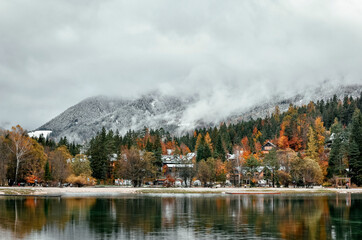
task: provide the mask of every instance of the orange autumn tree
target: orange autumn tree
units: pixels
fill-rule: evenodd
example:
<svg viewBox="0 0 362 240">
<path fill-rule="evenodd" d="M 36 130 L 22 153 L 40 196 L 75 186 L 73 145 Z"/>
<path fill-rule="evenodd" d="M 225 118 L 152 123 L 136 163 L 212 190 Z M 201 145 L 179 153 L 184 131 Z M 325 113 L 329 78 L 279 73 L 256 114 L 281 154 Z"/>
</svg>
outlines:
<svg viewBox="0 0 362 240">
<path fill-rule="evenodd" d="M 165 154 L 163 155 L 167 154 L 167 148 L 165 143 L 161 140 L 160 142 L 161 144 L 162 154 Z"/>
<path fill-rule="evenodd" d="M 303 127 L 300 127 L 305 124 L 305 115 L 301 114 L 298 114 L 298 112 L 297 108 L 291 105 L 290 105 L 288 110 L 281 124 L 281 128 L 278 141 L 278 146 L 283 149 L 285 149 L 289 147 L 296 151 L 297 151 L 303 148 L 303 137 L 302 139 L 303 131 Z"/>
<path fill-rule="evenodd" d="M 289 147 L 289 143 L 288 138 L 289 137 L 285 136 L 285 125 L 286 124 L 282 123 L 281 128 L 279 135 L 280 135 L 278 141 L 278 147 L 282 149 L 290 148 Z"/>
<path fill-rule="evenodd" d="M 226 180 L 226 175 L 227 171 L 226 164 L 228 162 L 223 163 L 220 159 L 217 159 L 215 163 L 215 173 L 216 181 L 223 182 L 227 181 Z"/>
<path fill-rule="evenodd" d="M 262 147 L 260 142 L 259 140 L 262 135 L 262 133 L 256 128 L 258 127 L 254 127 L 252 137 L 253 135 L 253 139 L 255 150 L 256 152 L 260 152 L 261 151 L 261 147 Z"/>
<path fill-rule="evenodd" d="M 137 138 L 136 140 L 136 144 L 139 150 L 140 149 L 144 149 L 145 147 L 144 139 L 140 138 Z"/>
<path fill-rule="evenodd" d="M 185 155 L 191 152 L 189 148 L 183 143 L 181 143 L 180 147 L 182 155 Z"/>
<path fill-rule="evenodd" d="M 241 143 L 243 150 L 243 158 L 246 159 L 250 156 L 251 152 L 249 144 L 248 137 L 246 136 L 242 138 Z"/>
<path fill-rule="evenodd" d="M 176 145 L 174 141 L 167 141 L 165 144 L 166 149 L 176 150 L 175 149 L 175 145 Z"/>
</svg>

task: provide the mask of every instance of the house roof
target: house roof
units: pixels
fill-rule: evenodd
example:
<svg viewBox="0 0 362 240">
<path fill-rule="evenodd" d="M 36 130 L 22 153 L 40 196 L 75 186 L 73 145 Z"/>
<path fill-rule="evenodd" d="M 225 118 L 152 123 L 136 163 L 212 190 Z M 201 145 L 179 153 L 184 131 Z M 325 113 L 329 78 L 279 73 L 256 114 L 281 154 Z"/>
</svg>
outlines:
<svg viewBox="0 0 362 240">
<path fill-rule="evenodd" d="M 262 148 L 263 149 L 268 146 L 270 146 L 274 148 L 278 147 L 277 146 L 269 141 L 263 145 Z"/>
</svg>

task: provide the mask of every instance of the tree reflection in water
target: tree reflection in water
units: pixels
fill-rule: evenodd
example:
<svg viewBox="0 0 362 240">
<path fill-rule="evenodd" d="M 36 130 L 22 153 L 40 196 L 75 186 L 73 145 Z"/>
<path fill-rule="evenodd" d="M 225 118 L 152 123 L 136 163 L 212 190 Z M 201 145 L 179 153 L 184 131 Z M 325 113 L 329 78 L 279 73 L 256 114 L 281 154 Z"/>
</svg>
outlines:
<svg viewBox="0 0 362 240">
<path fill-rule="evenodd" d="M 298 239 L 362 239 L 362 194 L 316 195 L 233 195 L 190 195 L 165 195 L 161 196 L 147 195 L 126 195 L 114 198 L 70 198 L 4 197 L 0 198 L 0 234 L 12 234 L 13 238 L 20 239 L 24 238 L 45 239 L 50 238 L 111 239 L 131 238 L 135 239 L 147 237 L 152 238 L 166 237 L 171 238 L 205 239 L 210 237 L 225 238 L 245 238 Z"/>
</svg>

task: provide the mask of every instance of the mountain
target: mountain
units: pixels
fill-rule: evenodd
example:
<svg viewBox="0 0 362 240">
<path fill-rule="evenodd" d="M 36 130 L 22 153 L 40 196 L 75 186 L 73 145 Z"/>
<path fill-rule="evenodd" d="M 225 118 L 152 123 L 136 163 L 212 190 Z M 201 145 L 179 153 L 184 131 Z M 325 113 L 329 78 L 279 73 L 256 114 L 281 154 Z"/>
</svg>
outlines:
<svg viewBox="0 0 362 240">
<path fill-rule="evenodd" d="M 331 98 L 335 95 L 341 100 L 346 95 L 356 97 L 361 95 L 362 85 L 335 86 L 333 87 L 327 84 L 325 86 L 298 93 L 293 96 L 272 95 L 263 102 L 256 103 L 248 109 L 242 109 L 234 111 L 226 116 L 222 116 L 218 119 L 205 119 L 202 115 L 193 117 L 196 121 L 189 121 L 185 116 L 185 112 L 191 107 L 195 107 L 200 99 L 197 97 L 177 97 L 164 95 L 158 92 L 152 92 L 132 100 L 112 98 L 103 96 L 90 97 L 71 107 L 47 123 L 36 130 L 52 130 L 51 136 L 57 140 L 65 136 L 71 141 L 82 142 L 87 141 L 103 128 L 117 130 L 124 135 L 129 129 L 136 130 L 140 130 L 146 127 L 155 129 L 162 128 L 172 133 L 179 134 L 193 129 L 197 127 L 202 127 L 217 126 L 221 121 L 232 123 L 253 118 L 264 117 L 270 114 L 274 111 L 276 105 L 278 105 L 281 111 L 286 111 L 290 104 L 299 105 L 307 104 L 311 101 L 324 100 Z"/>
<path fill-rule="evenodd" d="M 297 93 L 290 97 L 287 97 L 278 95 L 274 95 L 271 100 L 266 101 L 258 104 L 240 114 L 240 112 L 234 113 L 227 118 L 226 122 L 231 123 L 235 123 L 243 120 L 247 120 L 261 118 L 270 115 L 275 111 L 275 107 L 278 106 L 281 112 L 284 112 L 288 110 L 290 104 L 298 106 L 307 105 L 310 101 L 316 102 L 321 100 L 325 101 L 332 98 L 335 94 L 339 100 L 340 98 L 342 101 L 345 96 L 351 96 L 354 98 L 360 97 L 362 90 L 362 85 L 358 84 L 350 85 L 334 85 L 326 83 L 316 88 L 310 89 Z"/>
<path fill-rule="evenodd" d="M 167 131 L 174 132 L 177 128 L 183 112 L 188 105 L 192 102 L 192 98 L 183 99 L 175 97 L 162 95 L 156 92 L 153 92 L 133 100 L 128 100 L 105 97 L 105 96 L 90 97 L 71 107 L 50 121 L 36 130 L 46 129 L 52 131 L 51 136 L 59 140 L 59 138 L 65 136 L 70 140 L 81 142 L 88 140 L 103 128 L 117 130 L 123 135 L 130 129 L 137 130 L 142 129 L 146 126 L 154 129 L 163 127 Z"/>
</svg>

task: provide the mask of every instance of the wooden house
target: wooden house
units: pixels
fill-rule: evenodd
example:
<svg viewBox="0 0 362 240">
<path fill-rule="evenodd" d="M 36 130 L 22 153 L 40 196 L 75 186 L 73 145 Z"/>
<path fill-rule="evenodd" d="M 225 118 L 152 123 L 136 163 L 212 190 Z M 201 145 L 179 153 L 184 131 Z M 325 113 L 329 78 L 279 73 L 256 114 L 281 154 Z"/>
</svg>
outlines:
<svg viewBox="0 0 362 240">
<path fill-rule="evenodd" d="M 277 149 L 277 146 L 269 141 L 267 143 L 263 145 L 261 151 L 263 151 L 261 152 L 265 154 L 270 153 L 268 152 L 274 149 Z"/>
</svg>

